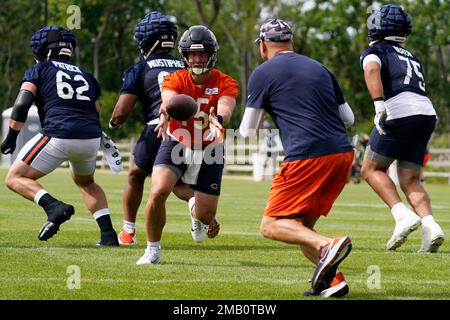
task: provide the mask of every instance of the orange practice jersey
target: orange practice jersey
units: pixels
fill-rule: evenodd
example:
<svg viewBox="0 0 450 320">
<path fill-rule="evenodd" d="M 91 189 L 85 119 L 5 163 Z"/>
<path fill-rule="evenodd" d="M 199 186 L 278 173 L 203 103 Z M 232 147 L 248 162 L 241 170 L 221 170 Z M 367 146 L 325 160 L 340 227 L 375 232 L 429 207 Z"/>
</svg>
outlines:
<svg viewBox="0 0 450 320">
<path fill-rule="evenodd" d="M 214 106 L 217 115 L 217 106 L 219 98 L 223 96 L 230 96 L 236 99 L 238 91 L 238 84 L 236 80 L 229 76 L 215 69 L 212 70 L 209 78 L 205 84 L 199 86 L 193 83 L 190 74 L 188 70 L 182 69 L 165 76 L 162 86 L 162 90 L 169 90 L 174 91 L 180 94 L 185 94 L 191 96 L 197 101 L 198 107 L 198 111 L 194 117 L 187 121 L 178 121 L 174 119 L 170 119 L 169 124 L 169 131 L 172 136 L 184 144 L 190 146 L 203 146 L 212 142 L 210 141 L 204 141 L 207 135 L 206 131 L 209 131 L 209 116 L 210 108 Z"/>
</svg>

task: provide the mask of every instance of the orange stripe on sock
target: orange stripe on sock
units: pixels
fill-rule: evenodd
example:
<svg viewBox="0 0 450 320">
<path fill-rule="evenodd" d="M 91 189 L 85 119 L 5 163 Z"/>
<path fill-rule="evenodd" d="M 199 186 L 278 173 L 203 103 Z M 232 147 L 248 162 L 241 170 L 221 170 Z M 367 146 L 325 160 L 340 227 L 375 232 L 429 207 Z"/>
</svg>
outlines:
<svg viewBox="0 0 450 320">
<path fill-rule="evenodd" d="M 28 155 L 25 159 L 24 162 L 28 164 L 28 163 L 39 150 L 42 145 L 46 143 L 49 139 L 49 137 L 48 136 L 44 136 L 35 146 L 31 152 Z"/>
</svg>

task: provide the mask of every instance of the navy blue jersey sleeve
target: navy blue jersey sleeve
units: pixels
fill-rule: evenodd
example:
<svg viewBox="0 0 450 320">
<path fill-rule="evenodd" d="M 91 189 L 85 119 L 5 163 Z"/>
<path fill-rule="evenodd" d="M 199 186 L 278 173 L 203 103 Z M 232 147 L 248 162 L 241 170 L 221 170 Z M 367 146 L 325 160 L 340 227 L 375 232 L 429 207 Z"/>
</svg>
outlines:
<svg viewBox="0 0 450 320">
<path fill-rule="evenodd" d="M 248 84 L 248 95 L 247 100 L 246 107 L 253 108 L 263 108 L 267 105 L 268 93 L 268 86 L 266 82 L 267 76 L 261 71 L 257 67 L 252 73 L 249 79 Z"/>
<path fill-rule="evenodd" d="M 139 92 L 138 91 L 138 87 L 139 83 L 136 69 L 133 67 L 131 67 L 125 71 L 123 75 L 123 82 L 122 87 L 120 91 L 121 94 L 125 93 L 132 94 L 137 96 Z"/>
<path fill-rule="evenodd" d="M 40 77 L 41 63 L 37 63 L 27 70 L 26 71 L 22 80 L 20 84 L 21 84 L 24 82 L 30 82 L 36 85 L 37 86 L 39 86 L 40 81 Z"/>
<path fill-rule="evenodd" d="M 101 94 L 101 90 L 100 86 L 98 82 L 93 75 L 89 73 L 85 73 L 86 76 L 91 80 L 93 87 L 93 91 L 95 99 L 96 100 L 98 100 Z"/>
<path fill-rule="evenodd" d="M 336 97 L 336 101 L 338 105 L 341 105 L 345 103 L 346 101 L 344 97 L 343 93 L 338 82 L 337 81 L 335 77 L 329 70 L 325 68 L 330 76 L 332 80 L 333 84 L 333 89 Z"/>
</svg>

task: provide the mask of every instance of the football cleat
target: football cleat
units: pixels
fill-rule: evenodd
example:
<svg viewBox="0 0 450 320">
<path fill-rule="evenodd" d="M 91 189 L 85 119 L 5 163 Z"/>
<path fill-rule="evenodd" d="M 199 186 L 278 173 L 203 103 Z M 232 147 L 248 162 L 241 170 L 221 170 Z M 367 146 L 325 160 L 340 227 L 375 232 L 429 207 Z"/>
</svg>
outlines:
<svg viewBox="0 0 450 320">
<path fill-rule="evenodd" d="M 146 249 L 144 254 L 136 263 L 136 265 L 159 264 L 160 262 L 161 249 L 159 248 L 151 247 Z"/>
<path fill-rule="evenodd" d="M 320 251 L 319 263 L 313 275 L 311 282 L 312 290 L 316 292 L 321 292 L 329 287 L 336 274 L 336 271 L 340 263 L 347 257 L 351 250 L 352 246 L 351 239 L 347 236 L 346 236 L 333 239 L 326 247 L 322 247 Z"/>
<path fill-rule="evenodd" d="M 422 244 L 419 252 L 437 252 L 439 248 L 443 243 L 445 239 L 444 233 L 438 223 L 430 223 L 432 224 L 422 225 Z"/>
<path fill-rule="evenodd" d="M 208 225 L 203 224 L 202 222 L 195 218 L 191 216 L 191 234 L 194 241 L 199 243 L 203 242 L 208 232 Z"/>
<path fill-rule="evenodd" d="M 344 296 L 348 294 L 349 290 L 349 288 L 342 273 L 343 272 L 337 272 L 333 280 L 331 282 L 329 287 L 320 292 L 313 291 L 313 290 L 305 292 L 303 296 L 313 296 L 332 297 L 339 298 Z"/>
<path fill-rule="evenodd" d="M 111 230 L 107 232 L 101 232 L 101 238 L 97 243 L 98 246 L 119 246 L 119 243 L 117 235 L 115 231 L 116 230 Z"/>
<path fill-rule="evenodd" d="M 44 223 L 40 230 L 38 234 L 38 239 L 42 241 L 46 241 L 52 237 L 58 232 L 60 225 L 71 218 L 75 211 L 73 206 L 65 203 L 61 201 L 56 201 L 50 205 L 46 210 L 48 216 L 48 220 Z"/>
<path fill-rule="evenodd" d="M 123 245 L 133 245 L 137 244 L 136 231 L 129 233 L 124 229 L 126 228 L 122 228 L 122 231 L 119 233 L 118 238 L 119 243 Z"/>
<path fill-rule="evenodd" d="M 396 222 L 395 228 L 391 239 L 387 242 L 386 247 L 389 250 L 395 250 L 401 246 L 402 244 L 406 242 L 408 235 L 414 231 L 420 226 L 421 222 L 420 217 L 411 215 L 407 217 Z"/>
</svg>

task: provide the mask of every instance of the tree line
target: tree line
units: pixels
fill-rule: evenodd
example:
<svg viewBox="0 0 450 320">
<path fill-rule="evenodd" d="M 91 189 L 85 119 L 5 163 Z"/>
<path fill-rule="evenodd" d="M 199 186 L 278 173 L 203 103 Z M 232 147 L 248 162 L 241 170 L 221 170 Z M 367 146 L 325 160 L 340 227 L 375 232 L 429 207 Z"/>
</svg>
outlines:
<svg viewBox="0 0 450 320">
<path fill-rule="evenodd" d="M 373 105 L 365 85 L 363 75 L 359 65 L 359 56 L 368 45 L 366 21 L 373 1 L 357 0 L 336 0 L 332 1 L 314 0 L 168 0 L 164 1 L 120 0 L 47 0 L 48 24 L 56 24 L 72 28 L 78 39 L 78 44 L 73 62 L 96 76 L 102 88 L 101 105 L 101 123 L 106 127 L 121 88 L 123 71 L 140 59 L 133 37 L 134 26 L 148 12 L 156 10 L 176 18 L 180 36 L 191 25 L 200 24 L 208 26 L 215 34 L 219 43 L 218 68 L 238 80 L 240 92 L 237 105 L 230 127 L 238 128 L 247 94 L 246 85 L 252 70 L 262 62 L 257 47 L 254 43 L 260 25 L 268 18 L 278 17 L 289 22 L 294 30 L 294 44 L 296 52 L 310 56 L 323 64 L 335 74 L 355 114 L 356 122 L 350 133 L 370 131 L 374 114 Z M 410 15 L 413 22 L 413 32 L 405 43 L 405 48 L 417 55 L 423 64 L 427 92 L 439 115 L 438 133 L 448 132 L 450 128 L 450 77 L 448 73 L 450 52 L 450 0 L 402 0 L 394 2 L 403 6 Z M 3 0 L 0 9 L 0 83 L 2 90 L 0 96 L 2 110 L 12 106 L 25 70 L 34 63 L 29 43 L 32 33 L 45 25 L 45 1 Z M 142 127 L 140 112 L 135 111 L 122 129 L 112 132 L 113 137 L 122 138 L 137 135 Z M 394 1 L 377 1 L 378 5 Z"/>
</svg>

